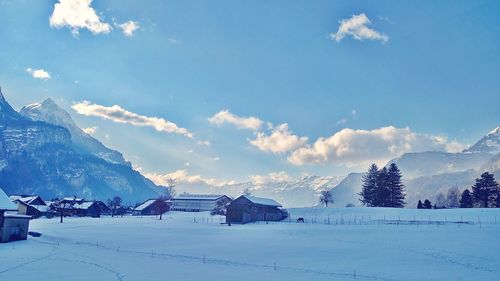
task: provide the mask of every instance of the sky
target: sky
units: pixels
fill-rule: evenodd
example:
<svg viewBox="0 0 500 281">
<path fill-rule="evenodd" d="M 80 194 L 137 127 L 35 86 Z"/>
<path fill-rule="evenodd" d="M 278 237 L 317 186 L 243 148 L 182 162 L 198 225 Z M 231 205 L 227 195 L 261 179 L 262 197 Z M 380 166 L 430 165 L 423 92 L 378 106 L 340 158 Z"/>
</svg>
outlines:
<svg viewBox="0 0 500 281">
<path fill-rule="evenodd" d="M 57 1 L 22 0 L 0 0 L 0 85 L 5 96 L 15 109 L 50 97 L 69 112 L 77 124 L 109 147 L 120 151 L 137 169 L 159 183 L 173 175 L 181 179 L 202 179 L 215 184 L 256 179 L 283 180 L 309 174 L 324 176 L 343 176 L 350 172 L 365 171 L 370 163 L 383 163 L 404 153 L 434 150 L 453 152 L 461 151 L 500 124 L 500 78 L 500 3 L 496 1 L 206 1 L 61 0 Z"/>
</svg>

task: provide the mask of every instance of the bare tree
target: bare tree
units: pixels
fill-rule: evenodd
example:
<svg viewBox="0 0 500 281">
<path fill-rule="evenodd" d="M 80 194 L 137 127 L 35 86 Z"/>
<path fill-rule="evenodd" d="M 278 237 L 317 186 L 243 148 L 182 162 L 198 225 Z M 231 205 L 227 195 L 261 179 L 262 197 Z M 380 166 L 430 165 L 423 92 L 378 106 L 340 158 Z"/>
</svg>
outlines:
<svg viewBox="0 0 500 281">
<path fill-rule="evenodd" d="M 460 204 L 460 197 L 461 195 L 458 187 L 453 187 L 448 190 L 446 201 L 447 201 L 447 207 L 452 208 L 458 208 Z"/>
<path fill-rule="evenodd" d="M 176 194 L 175 187 L 177 185 L 177 181 L 173 178 L 169 178 L 166 180 L 167 184 L 167 195 L 169 198 L 173 198 L 175 195 Z"/>
<path fill-rule="evenodd" d="M 108 204 L 112 211 L 112 217 L 114 217 L 115 212 L 117 211 L 115 210 L 121 206 L 122 199 L 120 198 L 122 197 L 116 196 L 112 198 L 114 199 L 108 199 Z"/>
<path fill-rule="evenodd" d="M 252 194 L 249 188 L 245 188 L 244 192 L 243 190 L 243 195 L 247 196 L 251 196 Z"/>
<path fill-rule="evenodd" d="M 327 206 L 328 208 L 328 204 L 334 202 L 332 194 L 330 190 L 325 190 L 321 192 L 319 200 L 320 204 L 324 204 L 326 208 Z"/>
<path fill-rule="evenodd" d="M 63 223 L 63 219 L 67 212 L 65 212 L 73 206 L 69 203 L 63 203 L 63 199 L 62 199 L 57 198 L 53 200 L 52 205 L 52 206 L 56 212 L 59 212 L 60 216 L 60 223 Z"/>
</svg>

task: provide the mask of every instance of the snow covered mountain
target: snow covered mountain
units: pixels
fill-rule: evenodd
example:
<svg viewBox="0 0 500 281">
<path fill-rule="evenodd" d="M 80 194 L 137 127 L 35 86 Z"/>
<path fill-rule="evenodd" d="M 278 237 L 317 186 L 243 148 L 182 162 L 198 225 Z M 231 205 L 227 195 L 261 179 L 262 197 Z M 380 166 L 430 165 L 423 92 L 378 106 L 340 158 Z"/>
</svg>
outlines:
<svg viewBox="0 0 500 281">
<path fill-rule="evenodd" d="M 107 161 L 115 164 L 130 165 L 130 163 L 126 161 L 121 153 L 117 151 L 109 149 L 96 139 L 86 133 L 75 124 L 69 113 L 60 107 L 51 99 L 49 97 L 41 103 L 36 103 L 24 107 L 18 112 L 22 115 L 36 121 L 42 121 L 66 128 L 71 135 L 72 143 L 77 150 L 90 153 Z"/>
<path fill-rule="evenodd" d="M 338 184 L 340 178 L 336 177 L 322 177 L 314 175 L 307 175 L 296 179 L 262 182 L 258 183 L 254 182 L 248 182 L 220 185 L 210 185 L 206 183 L 180 183 L 176 188 L 179 194 L 183 192 L 194 193 L 211 193 L 218 194 L 223 193 L 235 197 L 241 195 L 247 188 L 254 196 L 269 197 L 274 199 L 282 204 L 286 207 L 301 207 L 314 206 L 318 204 L 319 193 L 323 190 L 327 190 L 331 189 Z"/>
<path fill-rule="evenodd" d="M 476 143 L 469 148 L 464 151 L 465 152 L 476 153 L 494 153 L 492 154 L 500 153 L 500 126 L 498 126 L 490 132 Z"/>
<path fill-rule="evenodd" d="M 475 145 L 461 153 L 432 152 L 412 153 L 407 153 L 397 158 L 392 160 L 387 164 L 396 163 L 400 169 L 403 175 L 403 181 L 406 186 L 407 196 L 407 206 L 413 208 L 419 199 L 428 199 L 433 200 L 440 193 L 446 194 L 449 188 L 458 187 L 461 189 L 469 188 L 480 175 L 483 172 L 488 171 L 495 174 L 496 178 L 500 178 L 500 152 L 498 151 L 500 138 L 500 127 L 497 127 L 485 136 L 480 139 Z M 333 197 L 336 199 L 333 205 L 339 207 L 344 206 L 349 203 L 360 205 L 358 193 L 361 191 L 362 180 L 362 173 L 354 173 L 349 175 L 336 186 L 332 189 Z"/>
<path fill-rule="evenodd" d="M 112 163 L 83 150 L 76 149 L 69 130 L 64 127 L 41 121 L 35 121 L 20 114 L 11 107 L 0 91 L 0 185 L 7 194 L 36 194 L 48 199 L 63 196 L 76 196 L 91 199 L 98 199 L 105 200 L 113 196 L 119 195 L 127 202 L 135 203 L 151 197 L 157 196 L 162 191 L 155 184 L 127 165 Z"/>
</svg>

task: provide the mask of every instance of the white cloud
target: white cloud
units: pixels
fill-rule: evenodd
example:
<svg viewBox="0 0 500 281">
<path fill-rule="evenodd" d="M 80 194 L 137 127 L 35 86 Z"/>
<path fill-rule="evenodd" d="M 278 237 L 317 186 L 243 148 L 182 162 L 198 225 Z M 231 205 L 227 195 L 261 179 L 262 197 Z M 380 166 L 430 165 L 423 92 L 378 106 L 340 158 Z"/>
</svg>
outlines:
<svg viewBox="0 0 500 281">
<path fill-rule="evenodd" d="M 211 145 L 210 141 L 198 141 L 197 144 L 203 146 L 207 146 L 207 147 L 211 146 Z"/>
<path fill-rule="evenodd" d="M 175 38 L 171 37 L 167 39 L 170 44 L 175 45 L 180 44 L 181 42 L 181 41 Z"/>
<path fill-rule="evenodd" d="M 250 129 L 256 131 L 260 129 L 263 123 L 263 121 L 255 117 L 242 117 L 235 115 L 231 113 L 227 110 L 222 110 L 213 116 L 208 119 L 210 123 L 220 126 L 225 123 L 228 123 L 234 125 L 238 128 L 243 129 Z"/>
<path fill-rule="evenodd" d="M 47 80 L 51 78 L 51 77 L 50 73 L 45 70 L 41 69 L 37 69 L 35 70 L 31 68 L 27 68 L 26 71 L 28 73 L 34 78 L 38 79 Z"/>
<path fill-rule="evenodd" d="M 368 27 L 371 23 L 370 19 L 366 15 L 362 13 L 358 15 L 354 15 L 348 19 L 344 19 L 340 21 L 340 25 L 337 32 L 330 34 L 330 38 L 338 42 L 342 40 L 345 36 L 350 35 L 356 40 L 361 40 L 359 41 L 368 40 L 379 40 L 384 43 L 390 40 L 388 36 Z"/>
<path fill-rule="evenodd" d="M 250 143 L 258 148 L 263 151 L 267 152 L 278 153 L 282 153 L 294 150 L 306 143 L 308 139 L 307 137 L 298 137 L 288 130 L 288 124 L 285 123 L 278 126 L 273 129 L 270 135 L 265 135 L 267 134 L 261 132 L 257 133 L 256 139 L 250 141 Z"/>
<path fill-rule="evenodd" d="M 138 22 L 136 21 L 131 21 L 131 20 L 121 24 L 117 24 L 117 26 L 121 29 L 122 29 L 123 34 L 128 37 L 132 37 L 135 31 L 140 27 Z"/>
<path fill-rule="evenodd" d="M 320 138 L 311 145 L 300 148 L 296 150 L 289 156 L 288 161 L 294 165 L 330 163 L 336 163 L 346 165 L 362 165 L 373 162 L 383 164 L 389 160 L 404 153 L 411 152 L 436 151 L 446 151 L 453 152 L 460 151 L 464 146 L 455 141 L 449 141 L 445 138 L 441 136 L 430 136 L 413 132 L 408 128 L 396 128 L 391 126 L 370 130 L 356 130 L 347 128 L 340 131 L 327 138 Z"/>
<path fill-rule="evenodd" d="M 77 113 L 88 116 L 95 116 L 115 122 L 128 124 L 136 126 L 145 126 L 152 127 L 158 131 L 183 135 L 189 138 L 193 138 L 193 134 L 186 129 L 179 127 L 174 123 L 162 118 L 144 116 L 128 111 L 117 105 L 115 105 L 108 107 L 96 104 L 92 104 L 88 101 L 83 101 L 74 104 L 72 107 Z"/>
<path fill-rule="evenodd" d="M 175 179 L 178 184 L 206 184 L 216 186 L 222 186 L 226 185 L 235 184 L 235 181 L 224 180 L 211 178 L 204 178 L 200 175 L 190 175 L 187 170 L 183 169 L 184 170 L 178 170 L 171 173 L 162 174 L 156 173 L 147 173 L 144 175 L 155 183 L 159 185 L 167 185 L 168 179 Z"/>
<path fill-rule="evenodd" d="M 59 2 L 54 5 L 54 9 L 49 21 L 51 27 L 61 28 L 66 27 L 70 28 L 74 36 L 79 34 L 79 29 L 87 29 L 94 34 L 109 33 L 112 29 L 111 25 L 102 21 L 95 11 L 91 6 L 93 0 L 59 0 Z"/>
<path fill-rule="evenodd" d="M 283 171 L 279 172 L 272 172 L 266 175 L 250 175 L 249 177 L 254 185 L 262 185 L 271 183 L 290 182 L 294 180 L 290 175 Z"/>
<path fill-rule="evenodd" d="M 97 126 L 93 126 L 93 127 L 84 128 L 83 131 L 88 134 L 90 135 L 94 135 L 97 132 L 98 128 Z"/>
<path fill-rule="evenodd" d="M 215 157 L 214 156 L 213 161 L 219 161 L 220 159 L 220 157 Z"/>
</svg>

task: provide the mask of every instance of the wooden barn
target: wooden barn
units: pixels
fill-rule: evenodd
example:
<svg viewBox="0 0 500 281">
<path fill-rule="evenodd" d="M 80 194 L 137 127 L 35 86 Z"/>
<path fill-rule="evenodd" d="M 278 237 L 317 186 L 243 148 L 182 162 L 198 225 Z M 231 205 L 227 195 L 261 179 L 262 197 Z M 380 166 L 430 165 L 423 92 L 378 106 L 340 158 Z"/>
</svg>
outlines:
<svg viewBox="0 0 500 281">
<path fill-rule="evenodd" d="M 137 216 L 140 215 L 159 215 L 160 213 L 164 213 L 170 210 L 170 206 L 164 200 L 158 199 L 149 199 L 135 208 L 134 209 L 132 214 Z"/>
<path fill-rule="evenodd" d="M 226 223 L 239 223 L 243 224 L 251 222 L 262 221 L 281 221 L 287 217 L 286 211 L 281 209 L 282 205 L 272 199 L 263 198 L 252 196 L 242 195 L 231 202 L 227 208 Z"/>
<path fill-rule="evenodd" d="M 0 189 L 0 243 L 19 240 L 27 240 L 30 216 L 20 215 L 16 213 L 11 213 L 7 211 L 13 211 L 17 212 L 17 208 L 15 204 L 11 202 L 11 201 L 3 191 L 4 190 Z"/>
<path fill-rule="evenodd" d="M 28 215 L 34 218 L 40 217 L 46 214 L 49 208 L 41 197 L 34 195 L 30 196 L 22 195 L 18 196 L 14 195 L 9 197 L 11 201 L 17 205 L 19 214 L 24 215 Z"/>
</svg>

